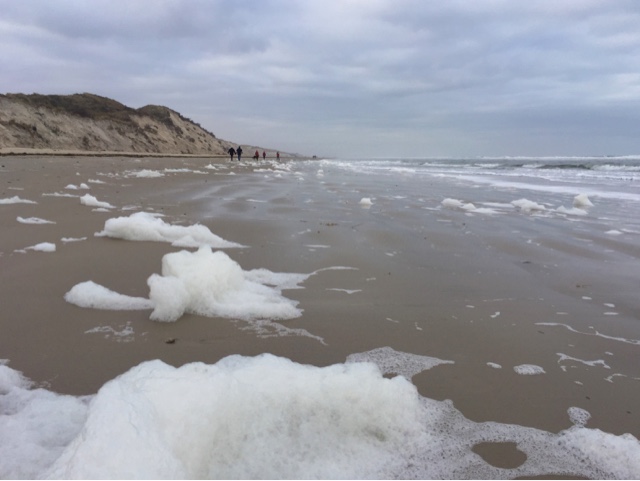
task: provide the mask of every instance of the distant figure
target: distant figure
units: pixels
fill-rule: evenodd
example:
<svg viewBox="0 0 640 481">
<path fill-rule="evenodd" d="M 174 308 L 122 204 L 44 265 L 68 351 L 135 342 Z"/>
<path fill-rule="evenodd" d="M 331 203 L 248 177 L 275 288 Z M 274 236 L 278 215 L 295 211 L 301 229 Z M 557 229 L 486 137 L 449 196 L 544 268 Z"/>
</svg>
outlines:
<svg viewBox="0 0 640 481">
<path fill-rule="evenodd" d="M 254 156 L 253 155 L 254 160 L 257 160 L 255 161 L 259 160 L 259 154 L 258 150 L 256 150 Z"/>
<path fill-rule="evenodd" d="M 237 150 L 236 148 L 236 152 L 238 160 L 239 162 L 241 159 L 242 150 L 241 146 L 238 146 Z"/>
<path fill-rule="evenodd" d="M 233 161 L 235 153 L 237 152 L 235 150 L 232 146 L 228 151 L 228 152 L 230 156 L 230 160 Z"/>
<path fill-rule="evenodd" d="M 280 160 L 280 155 L 279 150 L 276 154 L 277 161 L 278 160 Z"/>
<path fill-rule="evenodd" d="M 264 150 L 262 154 L 263 160 L 267 159 L 266 158 L 266 154 Z"/>
</svg>

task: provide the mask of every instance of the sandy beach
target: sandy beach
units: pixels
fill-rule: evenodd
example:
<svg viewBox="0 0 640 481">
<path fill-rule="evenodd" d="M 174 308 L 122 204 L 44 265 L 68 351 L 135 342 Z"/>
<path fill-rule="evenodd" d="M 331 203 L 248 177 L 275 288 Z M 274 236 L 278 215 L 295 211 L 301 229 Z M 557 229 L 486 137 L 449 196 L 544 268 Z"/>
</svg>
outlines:
<svg viewBox="0 0 640 481">
<path fill-rule="evenodd" d="M 144 361 L 158 359 L 175 367 L 194 362 L 212 364 L 231 354 L 253 356 L 268 352 L 305 365 L 324 366 L 345 362 L 348 356 L 388 346 L 398 351 L 452 362 L 418 373 L 411 379 L 422 397 L 450 401 L 469 421 L 511 424 L 557 433 L 574 425 L 566 409 L 577 406 L 591 414 L 587 427 L 616 435 L 627 433 L 640 438 L 639 324 L 637 267 L 640 253 L 635 242 L 604 234 L 596 219 L 580 224 L 526 216 L 472 216 L 442 206 L 443 198 L 468 198 L 471 191 L 484 200 L 500 201 L 478 188 L 462 190 L 435 178 L 424 185 L 419 202 L 409 192 L 411 182 L 382 185 L 370 178 L 284 163 L 236 164 L 220 158 L 58 157 L 33 155 L 0 157 L 0 269 L 0 357 L 42 387 L 61 394 L 91 395 L 112 379 Z M 257 269 L 310 275 L 295 289 L 283 289 L 283 295 L 296 302 L 303 315 L 282 321 L 214 318 L 187 313 L 175 322 L 153 322 L 149 310 L 110 310 L 83 308 L 66 301 L 65 294 L 76 284 L 89 280 L 129 297 L 149 297 L 148 277 L 161 271 L 163 255 L 182 250 L 166 242 L 132 241 L 97 235 L 109 219 L 143 211 L 161 214 L 164 222 L 176 226 L 202 225 L 224 239 L 246 247 L 222 249 L 245 270 Z M 489 464 L 500 467 L 519 466 L 522 454 L 512 443 L 489 443 L 476 450 Z M 519 366 L 539 366 L 545 374 L 524 375 L 513 368 Z M 103 209 L 80 202 L 86 194 L 112 207 Z M 55 244 L 55 252 L 43 250 L 43 243 Z"/>
</svg>

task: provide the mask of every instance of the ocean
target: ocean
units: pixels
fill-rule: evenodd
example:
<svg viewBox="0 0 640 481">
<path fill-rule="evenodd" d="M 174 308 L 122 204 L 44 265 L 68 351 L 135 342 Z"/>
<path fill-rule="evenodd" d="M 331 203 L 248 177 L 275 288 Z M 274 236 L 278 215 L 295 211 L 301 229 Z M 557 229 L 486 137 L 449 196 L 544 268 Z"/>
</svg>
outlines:
<svg viewBox="0 0 640 481">
<path fill-rule="evenodd" d="M 321 160 L 321 167 L 325 166 L 366 175 L 382 175 L 390 179 L 397 176 L 409 176 L 424 180 L 431 178 L 440 178 L 474 186 L 486 186 L 500 190 L 571 195 L 584 194 L 604 199 L 615 199 L 636 202 L 640 201 L 637 183 L 640 179 L 640 156 L 626 156 L 624 157 L 516 157 L 461 159 L 452 158 L 440 159 L 393 159 Z"/>
<path fill-rule="evenodd" d="M 213 164 L 204 158 L 161 168 L 152 160 L 114 161 L 107 170 L 96 160 L 89 173 L 70 167 L 78 187 L 48 185 L 37 192 L 16 179 L 0 198 L 0 214 L 21 236 L 7 234 L 0 248 L 0 266 L 14 274 L 33 256 L 83 257 L 87 270 L 76 265 L 72 278 L 59 274 L 60 295 L 50 297 L 44 309 L 66 330 L 65 338 L 47 345 L 30 345 L 29 306 L 3 314 L 3 331 L 13 333 L 21 349 L 55 353 L 56 366 L 23 369 L 18 350 L 0 342 L 0 374 L 0 478 L 26 478 L 421 479 L 503 479 L 556 475 L 625 480 L 640 477 L 640 369 L 637 361 L 640 348 L 640 158 L 636 157 L 527 157 L 456 159 L 324 159 Z M 36 229 L 57 229 L 56 234 L 19 250 L 9 243 Z M 136 274 L 98 275 L 130 248 L 136 250 L 122 261 Z M 64 204 L 92 219 L 86 228 L 65 222 Z M 77 387 L 83 367 L 92 373 L 84 386 Z M 22 171 L 5 161 L 3 176 Z M 65 269 L 54 262 L 47 267 L 61 273 Z M 95 385 L 91 393 L 71 392 Z M 21 282 L 4 278 L 2 287 Z M 44 159 L 50 169 L 59 161 Z"/>
</svg>

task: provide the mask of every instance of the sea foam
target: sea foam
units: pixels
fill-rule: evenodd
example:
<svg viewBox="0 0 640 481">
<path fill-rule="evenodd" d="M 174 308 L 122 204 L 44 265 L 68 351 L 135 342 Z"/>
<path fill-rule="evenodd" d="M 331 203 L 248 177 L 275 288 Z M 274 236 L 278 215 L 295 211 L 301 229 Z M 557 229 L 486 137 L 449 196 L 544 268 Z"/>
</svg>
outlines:
<svg viewBox="0 0 640 481">
<path fill-rule="evenodd" d="M 89 406 L 86 421 L 78 435 L 47 473 L 50 478 L 223 478 L 227 479 L 286 478 L 325 478 L 375 476 L 382 467 L 399 457 L 406 442 L 420 436 L 421 410 L 415 387 L 401 377 L 390 380 L 383 378 L 373 364 L 336 365 L 324 368 L 302 365 L 269 354 L 253 358 L 231 356 L 213 365 L 194 363 L 176 369 L 159 361 L 145 362 L 104 386 Z"/>
<path fill-rule="evenodd" d="M 81 204 L 87 206 L 100 208 L 111 209 L 115 207 L 107 202 L 99 201 L 94 195 L 86 194 L 80 198 Z"/>
<path fill-rule="evenodd" d="M 23 251 L 30 250 L 42 252 L 48 252 L 48 253 L 57 251 L 56 250 L 56 244 L 54 243 L 47 242 L 43 242 L 38 244 L 24 248 Z"/>
<path fill-rule="evenodd" d="M 64 297 L 67 302 L 82 307 L 109 310 L 137 310 L 152 309 L 154 306 L 153 302 L 148 299 L 123 295 L 111 290 L 92 281 L 87 281 L 75 285 L 71 290 L 66 293 Z"/>
<path fill-rule="evenodd" d="M 55 222 L 40 218 L 34 217 L 25 218 L 18 216 L 17 221 L 24 224 L 33 224 L 37 225 L 44 224 L 55 224 Z"/>
<path fill-rule="evenodd" d="M 16 204 L 20 203 L 33 204 L 37 204 L 37 202 L 25 199 L 23 199 L 18 196 L 12 196 L 14 197 L 0 199 L 0 204 Z"/>
<path fill-rule="evenodd" d="M 18 372 L 0 362 L 0 394 L 4 411 L 0 419 L 0 478 L 111 479 L 161 478 L 286 479 L 337 478 L 500 479 L 561 474 L 591 478 L 637 478 L 640 474 L 640 442 L 630 434 L 618 436 L 585 427 L 590 416 L 587 411 L 573 406 L 566 411 L 573 426 L 557 434 L 520 426 L 495 423 L 475 423 L 465 418 L 450 402 L 422 398 L 413 384 L 400 375 L 389 380 L 373 362 L 353 362 L 322 367 L 298 364 L 288 359 L 266 354 L 254 357 L 229 356 L 212 365 L 193 363 L 176 368 L 157 360 L 144 362 L 105 384 L 95 395 L 88 397 L 61 396 L 45 389 L 37 389 Z M 489 465 L 471 451 L 476 444 L 491 442 L 515 442 L 528 458 L 517 468 L 501 469 Z M 357 356 L 381 360 L 390 368 L 410 373 L 434 366 L 432 359 L 386 349 Z"/>
<path fill-rule="evenodd" d="M 518 207 L 522 211 L 526 213 L 536 212 L 537 211 L 542 211 L 546 210 L 545 206 L 530 200 L 523 198 L 511 202 L 514 206 Z"/>
<path fill-rule="evenodd" d="M 521 364 L 523 365 L 514 366 L 514 370 L 517 374 L 524 375 L 533 375 L 546 374 L 543 368 L 539 366 L 530 364 Z"/>
<path fill-rule="evenodd" d="M 575 196 L 573 202 L 573 206 L 577 208 L 584 209 L 589 207 L 593 207 L 593 203 L 590 201 L 589 197 L 585 194 L 580 194 Z"/>
<path fill-rule="evenodd" d="M 164 255 L 162 262 L 162 275 L 153 274 L 149 277 L 150 297 L 155 306 L 150 319 L 158 321 L 176 321 L 186 312 L 212 317 L 237 318 L 247 320 L 260 318 L 275 319 L 288 319 L 300 316 L 302 312 L 296 307 L 297 303 L 281 295 L 281 286 L 289 284 L 290 276 L 271 272 L 263 269 L 253 275 L 245 273 L 239 264 L 222 251 L 212 252 L 211 247 L 202 247 L 196 252 L 183 251 Z M 296 280 L 300 279 L 294 274 Z"/>
<path fill-rule="evenodd" d="M 109 219 L 105 222 L 104 229 L 95 235 L 138 241 L 145 241 L 168 242 L 177 247 L 199 247 L 205 245 L 217 248 L 236 248 L 244 246 L 233 242 L 227 241 L 211 232 L 206 226 L 199 224 L 188 226 L 171 225 L 164 222 L 158 215 L 145 212 L 138 212 L 126 217 L 120 217 Z"/>
<path fill-rule="evenodd" d="M 150 318 L 155 321 L 172 322 L 178 320 L 185 312 L 209 317 L 220 317 L 247 320 L 264 319 L 279 320 L 299 317 L 302 312 L 297 306 L 297 302 L 282 296 L 282 290 L 297 288 L 299 284 L 318 271 L 310 274 L 278 273 L 263 269 L 244 271 L 239 264 L 222 251 L 213 252 L 210 246 L 204 246 L 193 252 L 184 250 L 163 256 L 161 274 L 153 274 L 146 280 L 150 290 L 149 299 L 127 296 L 90 281 L 77 284 L 65 294 L 65 300 L 80 307 L 119 310 L 153 309 Z"/>
</svg>

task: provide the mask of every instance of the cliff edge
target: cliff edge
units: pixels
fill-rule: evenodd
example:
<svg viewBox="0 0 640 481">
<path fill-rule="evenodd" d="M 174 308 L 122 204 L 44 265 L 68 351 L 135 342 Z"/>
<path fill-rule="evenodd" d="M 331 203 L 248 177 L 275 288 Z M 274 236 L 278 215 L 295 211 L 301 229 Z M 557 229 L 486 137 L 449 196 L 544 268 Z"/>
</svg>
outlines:
<svg viewBox="0 0 640 481">
<path fill-rule="evenodd" d="M 167 107 L 150 105 L 137 109 L 130 108 L 114 100 L 88 93 L 70 95 L 10 94 L 0 95 L 0 149 L 44 149 L 57 151 L 118 152 L 207 155 L 226 155 L 228 148 L 237 144 L 219 139 L 212 133 Z"/>
</svg>

